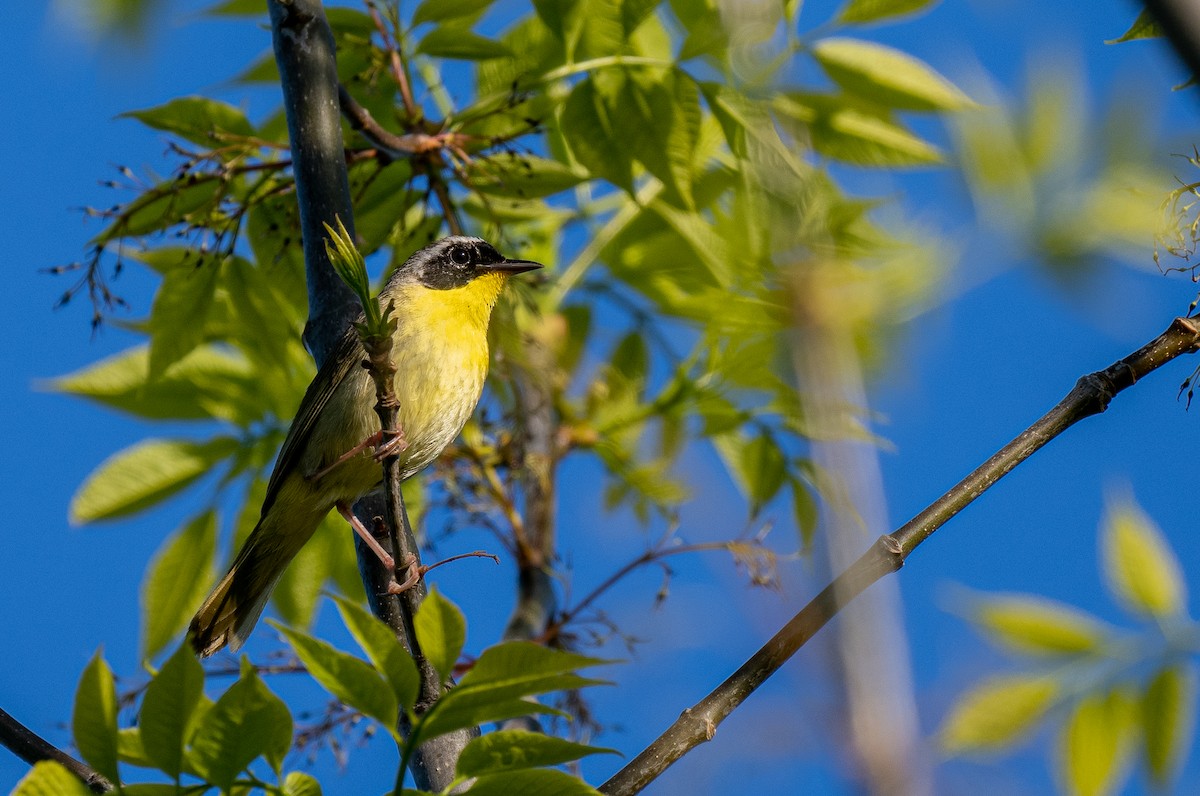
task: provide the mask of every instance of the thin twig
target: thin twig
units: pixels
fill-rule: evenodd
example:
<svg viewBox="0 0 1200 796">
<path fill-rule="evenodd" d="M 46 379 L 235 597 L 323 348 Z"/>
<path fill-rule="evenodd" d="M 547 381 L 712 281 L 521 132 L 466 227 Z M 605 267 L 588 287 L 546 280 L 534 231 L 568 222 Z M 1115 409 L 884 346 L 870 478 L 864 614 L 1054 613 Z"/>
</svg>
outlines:
<svg viewBox="0 0 1200 796">
<path fill-rule="evenodd" d="M 54 746 L 26 727 L 5 711 L 0 708 L 0 744 L 9 749 L 18 757 L 31 765 L 48 760 L 59 763 L 84 783 L 94 793 L 107 793 L 114 790 L 114 785 L 107 778 L 87 765 Z"/>
<path fill-rule="evenodd" d="M 743 665 L 701 701 L 681 714 L 680 718 L 632 760 L 599 788 L 611 796 L 630 796 L 637 793 L 691 749 L 713 737 L 717 726 L 805 643 L 857 595 L 885 575 L 897 571 L 916 547 L 1016 466 L 1081 419 L 1104 412 L 1115 395 L 1176 357 L 1200 350 L 1200 318 L 1176 318 L 1166 331 L 1138 350 L 1101 371 L 1084 376 L 1057 405 L 923 511 L 893 533 L 880 537 L 860 558 L 840 574 Z"/>
</svg>

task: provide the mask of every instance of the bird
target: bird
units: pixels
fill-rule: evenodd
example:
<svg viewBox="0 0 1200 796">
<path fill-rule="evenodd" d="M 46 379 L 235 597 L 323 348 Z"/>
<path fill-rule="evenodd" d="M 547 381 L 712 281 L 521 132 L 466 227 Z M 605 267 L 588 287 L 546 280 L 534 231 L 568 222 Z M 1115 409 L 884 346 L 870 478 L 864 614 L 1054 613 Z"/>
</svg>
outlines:
<svg viewBox="0 0 1200 796">
<path fill-rule="evenodd" d="M 487 331 L 494 306 L 509 277 L 543 267 L 532 261 L 506 258 L 484 239 L 454 234 L 430 244 L 413 254 L 388 278 L 378 297 L 382 306 L 394 303 L 393 361 L 400 427 L 385 447 L 374 410 L 375 386 L 363 363 L 364 351 L 354 324 L 349 327 L 328 355 L 307 389 L 275 461 L 258 521 L 229 568 L 190 621 L 189 636 L 197 656 L 206 657 L 227 646 L 234 652 L 247 640 L 283 572 L 331 509 L 337 508 L 387 565 L 391 558 L 350 512 L 350 505 L 382 484 L 381 455 L 397 452 L 401 479 L 410 478 L 431 463 L 459 434 L 481 397 L 489 362 Z"/>
</svg>

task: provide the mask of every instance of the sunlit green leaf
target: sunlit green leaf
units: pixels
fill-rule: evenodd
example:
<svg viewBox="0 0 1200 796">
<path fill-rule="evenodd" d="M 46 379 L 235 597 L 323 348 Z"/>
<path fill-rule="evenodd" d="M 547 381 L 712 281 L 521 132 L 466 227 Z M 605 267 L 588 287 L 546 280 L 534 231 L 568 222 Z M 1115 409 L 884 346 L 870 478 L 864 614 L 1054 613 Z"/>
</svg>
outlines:
<svg viewBox="0 0 1200 796">
<path fill-rule="evenodd" d="M 843 8 L 839 15 L 840 22 L 851 24 L 858 24 L 892 18 L 913 13 L 934 4 L 935 0 L 849 0 Z"/>
<path fill-rule="evenodd" d="M 318 781 L 312 776 L 304 772 L 294 771 L 288 774 L 283 784 L 283 796 L 322 796 L 322 790 Z"/>
<path fill-rule="evenodd" d="M 381 676 L 370 664 L 327 643 L 294 629 L 271 622 L 285 637 L 312 677 L 330 693 L 346 704 L 377 720 L 386 730 L 391 731 L 398 717 L 396 696 Z"/>
<path fill-rule="evenodd" d="M 557 796 L 599 796 L 600 792 L 582 780 L 565 772 L 551 769 L 523 769 L 481 776 L 464 792 L 464 796 L 512 796 L 517 793 L 532 796 L 543 794 Z"/>
<path fill-rule="evenodd" d="M 1127 607 L 1140 613 L 1161 617 L 1175 615 L 1183 610 L 1187 599 L 1186 585 L 1179 562 L 1162 532 L 1149 517 L 1131 500 L 1110 503 L 1102 527 L 1102 550 L 1105 573 L 1110 590 Z"/>
<path fill-rule="evenodd" d="M 485 194 L 526 199 L 546 197 L 568 189 L 587 179 L 587 175 L 558 161 L 529 155 L 509 154 L 475 159 L 467 170 L 471 187 Z"/>
<path fill-rule="evenodd" d="M 943 154 L 938 148 L 915 135 L 893 119 L 859 106 L 843 97 L 812 94 L 793 94 L 776 97 L 773 106 L 785 117 L 801 123 L 815 150 L 825 156 L 859 166 L 881 168 L 938 164 L 943 161 Z"/>
<path fill-rule="evenodd" d="M 252 761 L 263 755 L 277 772 L 284 756 L 291 746 L 293 725 L 290 711 L 284 702 L 271 692 L 252 669 L 244 665 L 242 675 L 199 720 L 191 740 L 188 761 L 202 777 L 226 791 L 235 779 Z"/>
<path fill-rule="evenodd" d="M 1108 631 L 1102 622 L 1088 613 L 1048 599 L 1030 595 L 990 596 L 981 599 L 971 618 L 994 639 L 1021 652 L 1043 655 L 1079 654 L 1098 650 Z"/>
<path fill-rule="evenodd" d="M 1011 745 L 1031 730 L 1041 719 L 1059 692 L 1059 685 L 1049 678 L 1028 676 L 1005 676 L 988 679 L 961 696 L 945 720 L 940 731 L 941 745 L 952 754 L 974 751 L 1000 749 Z"/>
<path fill-rule="evenodd" d="M 423 654 L 444 681 L 448 679 L 461 652 L 466 636 L 466 623 L 461 611 L 436 590 L 431 590 L 422 602 L 414 621 L 417 637 Z"/>
<path fill-rule="evenodd" d="M 110 221 L 109 225 L 93 239 L 93 244 L 102 245 L 123 237 L 141 237 L 192 221 L 198 221 L 217 209 L 226 189 L 225 183 L 218 179 L 206 176 L 195 179 L 181 178 L 165 181 L 147 190 L 121 209 L 120 213 Z"/>
<path fill-rule="evenodd" d="M 1165 790 L 1176 777 L 1181 763 L 1185 760 L 1191 748 L 1196 712 L 1197 675 L 1195 667 L 1187 662 L 1161 668 L 1148 683 L 1141 701 L 1141 723 L 1145 759 L 1151 778 L 1157 786 Z"/>
<path fill-rule="evenodd" d="M 510 56 L 511 52 L 507 46 L 501 42 L 480 35 L 465 28 L 451 25 L 434 28 L 417 43 L 417 52 L 434 57 L 462 60 L 479 61 Z"/>
<path fill-rule="evenodd" d="M 167 271 L 156 293 L 148 326 L 150 334 L 149 380 L 157 379 L 169 367 L 206 340 L 206 321 L 212 308 L 222 263 L 212 258 L 202 261 L 192 257 L 190 262 L 185 259 Z"/>
<path fill-rule="evenodd" d="M 516 730 L 501 730 L 473 739 L 463 750 L 457 761 L 456 769 L 459 776 L 470 777 L 492 774 L 507 770 L 515 770 L 557 765 L 576 760 L 588 755 L 604 753 L 617 754 L 616 750 L 585 745 L 541 733 Z"/>
<path fill-rule="evenodd" d="M 148 661 L 165 647 L 175 635 L 185 627 L 188 620 L 201 602 L 215 575 L 213 564 L 216 549 L 217 529 L 216 514 L 207 510 L 191 520 L 176 534 L 164 542 L 147 568 L 141 587 L 142 621 L 142 658 Z"/>
<path fill-rule="evenodd" d="M 594 79 L 588 78 L 575 86 L 562 109 L 560 123 L 573 155 L 592 175 L 605 179 L 632 194 L 633 188 L 631 153 L 623 144 L 618 133 L 618 122 L 597 93 Z"/>
<path fill-rule="evenodd" d="M 72 727 L 75 743 L 82 757 L 90 766 L 113 782 L 119 781 L 118 767 L 117 704 L 113 674 L 99 649 L 83 670 L 75 697 L 72 719 Z"/>
<path fill-rule="evenodd" d="M 895 49 L 873 42 L 851 38 L 831 37 L 816 41 L 811 52 L 832 80 L 847 91 L 892 108 L 920 111 L 936 111 L 957 110 L 972 107 L 974 103 L 958 88 L 919 59 Z"/>
<path fill-rule="evenodd" d="M 419 691 L 419 676 L 416 666 L 408 652 L 403 648 L 392 629 L 362 607 L 361 603 L 336 595 L 332 595 L 343 621 L 354 638 L 376 668 L 388 681 L 402 708 L 409 710 L 415 705 Z"/>
<path fill-rule="evenodd" d="M 17 784 L 10 796 L 93 796 L 93 792 L 80 780 L 63 766 L 55 761 L 43 760 L 35 764 L 29 772 Z"/>
<path fill-rule="evenodd" d="M 91 473 L 73 497 L 69 512 L 72 523 L 83 523 L 129 515 L 149 507 L 183 489 L 210 470 L 213 466 L 238 448 L 238 440 L 226 437 L 218 437 L 204 442 L 150 438 L 110 456 Z"/>
<path fill-rule="evenodd" d="M 254 129 L 241 111 L 233 106 L 217 100 L 199 96 L 188 96 L 174 99 L 157 107 L 124 113 L 119 116 L 134 118 L 155 129 L 166 131 L 198 144 L 211 147 L 221 143 L 230 136 L 244 137 L 253 135 Z"/>
<path fill-rule="evenodd" d="M 158 768 L 157 763 L 150 758 L 144 748 L 138 726 L 118 729 L 117 740 L 118 756 L 121 763 L 144 768 Z"/>
<path fill-rule="evenodd" d="M 1063 771 L 1068 793 L 1078 796 L 1101 796 L 1118 791 L 1128 776 L 1133 758 L 1134 743 L 1137 737 L 1136 706 L 1131 695 L 1118 689 L 1105 693 L 1093 693 L 1084 695 L 1075 706 L 1062 730 L 1060 739 Z"/>
<path fill-rule="evenodd" d="M 182 772 L 184 745 L 193 713 L 203 693 L 204 673 L 189 644 L 183 642 L 148 684 L 139 714 L 138 729 L 145 754 L 163 771 L 172 777 Z"/>
</svg>

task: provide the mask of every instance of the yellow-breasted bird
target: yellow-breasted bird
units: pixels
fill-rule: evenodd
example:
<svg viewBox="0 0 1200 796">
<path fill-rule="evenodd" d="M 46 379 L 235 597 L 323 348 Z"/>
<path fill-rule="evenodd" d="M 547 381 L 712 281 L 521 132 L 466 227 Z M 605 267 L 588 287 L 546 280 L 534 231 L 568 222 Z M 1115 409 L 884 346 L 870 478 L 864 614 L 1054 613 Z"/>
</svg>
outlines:
<svg viewBox="0 0 1200 796">
<path fill-rule="evenodd" d="M 191 641 L 198 655 L 208 656 L 227 645 L 235 651 L 242 645 L 262 612 L 276 582 L 331 508 L 337 508 L 370 543 L 374 541 L 350 513 L 349 506 L 381 484 L 382 468 L 365 448 L 381 439 L 374 410 L 375 390 L 369 373 L 360 365 L 365 356 L 356 330 L 349 328 L 325 361 L 306 392 L 276 460 L 258 522 L 226 573 L 189 624 Z M 484 239 L 452 235 L 417 251 L 389 278 L 379 296 L 383 307 L 394 301 L 393 361 L 397 368 L 395 382 L 402 442 L 398 448 L 402 478 L 411 477 L 432 462 L 458 435 L 480 398 L 489 362 L 487 331 L 492 309 L 509 276 L 542 267 L 536 262 L 506 259 Z"/>
</svg>

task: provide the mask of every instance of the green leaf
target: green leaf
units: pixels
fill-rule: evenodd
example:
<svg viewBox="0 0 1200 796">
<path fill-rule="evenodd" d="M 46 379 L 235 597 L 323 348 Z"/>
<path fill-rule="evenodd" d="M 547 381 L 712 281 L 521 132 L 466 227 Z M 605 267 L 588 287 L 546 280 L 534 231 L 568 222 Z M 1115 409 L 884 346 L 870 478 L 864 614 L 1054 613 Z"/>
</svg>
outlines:
<svg viewBox="0 0 1200 796">
<path fill-rule="evenodd" d="M 463 27 L 450 25 L 435 28 L 425 35 L 417 45 L 416 52 L 430 56 L 458 60 L 479 61 L 512 56 L 511 50 L 501 42 L 482 36 Z"/>
<path fill-rule="evenodd" d="M 846 97 L 797 93 L 775 97 L 773 106 L 782 116 L 800 123 L 816 151 L 824 156 L 862 167 L 883 168 L 939 164 L 945 159 L 938 148 L 918 137 L 884 113 L 858 104 Z"/>
<path fill-rule="evenodd" d="M 92 791 L 73 774 L 59 763 L 45 760 L 35 763 L 29 772 L 17 784 L 10 796 L 93 796 Z"/>
<path fill-rule="evenodd" d="M 144 748 L 138 727 L 130 727 L 128 728 L 120 728 L 117 735 L 118 757 L 122 763 L 144 768 L 157 768 L 157 764 L 149 758 Z"/>
<path fill-rule="evenodd" d="M 601 793 L 580 779 L 565 772 L 551 769 L 526 769 L 497 774 L 480 776 L 464 794 L 464 796 L 512 796 L 517 793 L 526 796 L 597 796 Z"/>
<path fill-rule="evenodd" d="M 293 314 L 284 297 L 277 293 L 273 283 L 277 281 L 262 267 L 240 257 L 233 257 L 225 264 L 223 283 L 233 311 L 234 334 L 247 355 L 265 367 L 276 368 L 289 361 L 289 348 L 298 337 L 303 322 Z"/>
<path fill-rule="evenodd" d="M 139 783 L 132 785 L 125 785 L 122 789 L 122 796 L 180 796 L 179 790 L 174 783 Z"/>
<path fill-rule="evenodd" d="M 165 181 L 148 189 L 135 199 L 121 208 L 119 215 L 92 240 L 95 245 L 101 246 L 119 238 L 140 237 L 191 221 L 197 222 L 219 208 L 227 186 L 222 180 L 205 176 L 194 179 L 182 178 Z"/>
<path fill-rule="evenodd" d="M 273 694 L 249 666 L 244 663 L 242 675 L 199 720 L 192 738 L 188 761 L 198 774 L 226 792 L 238 775 L 260 756 L 264 756 L 277 772 L 281 766 L 283 758 L 291 746 L 293 724 L 291 715 L 285 703 Z"/>
<path fill-rule="evenodd" d="M 693 205 L 692 186 L 694 178 L 694 163 L 702 115 L 699 100 L 699 90 L 691 79 L 674 70 L 660 69 L 636 69 L 628 71 L 620 91 L 613 102 L 608 103 L 608 115 L 615 123 L 615 142 L 620 146 L 626 147 L 649 172 L 663 182 L 676 204 L 689 208 Z"/>
<path fill-rule="evenodd" d="M 364 651 L 372 663 L 386 678 L 401 707 L 410 711 L 416 703 L 420 688 L 419 675 L 415 663 L 396 637 L 392 629 L 356 602 L 339 595 L 332 595 L 344 623 L 355 640 Z"/>
<path fill-rule="evenodd" d="M 801 541 L 803 546 L 806 550 L 811 546 L 819 520 L 819 509 L 812 491 L 801 479 L 793 477 L 790 481 L 793 500 L 793 515 L 800 533 Z"/>
<path fill-rule="evenodd" d="M 1032 729 L 1041 719 L 1058 694 L 1059 686 L 1054 680 L 1043 677 L 1021 676 L 1003 676 L 988 679 L 961 696 L 940 730 L 941 745 L 951 754 L 973 751 L 1002 749 L 1010 745 Z"/>
<path fill-rule="evenodd" d="M 308 773 L 293 771 L 288 774 L 283 784 L 283 796 L 322 796 L 322 790 L 318 781 Z"/>
<path fill-rule="evenodd" d="M 326 253 L 332 266 L 342 280 L 355 294 L 365 307 L 372 304 L 370 292 L 370 281 L 366 270 L 365 261 L 342 220 L 339 216 L 336 229 L 328 223 L 323 224 L 327 236 L 324 242 Z"/>
<path fill-rule="evenodd" d="M 494 0 L 422 0 L 413 13 L 412 22 L 413 27 L 428 22 L 444 22 L 448 20 L 467 18 L 474 20 L 491 6 Z"/>
<path fill-rule="evenodd" d="M 909 14 L 923 9 L 931 5 L 934 0 L 849 0 L 838 16 L 840 21 L 847 24 L 858 24 L 876 21 Z"/>
<path fill-rule="evenodd" d="M 284 635 L 312 677 L 331 694 L 346 704 L 377 720 L 388 732 L 394 732 L 398 714 L 397 700 L 389 685 L 370 664 L 319 639 L 272 621 L 273 625 Z"/>
<path fill-rule="evenodd" d="M 138 729 L 144 751 L 157 767 L 172 777 L 176 777 L 183 771 L 184 747 L 192 717 L 203 693 L 204 671 L 187 642 L 179 646 L 147 686 L 139 714 Z"/>
<path fill-rule="evenodd" d="M 1120 789 L 1130 773 L 1137 728 L 1135 721 L 1135 706 L 1133 698 L 1121 689 L 1105 693 L 1087 694 L 1077 703 L 1063 728 L 1060 739 L 1062 768 L 1068 793 L 1080 796 L 1100 796 L 1113 793 Z"/>
<path fill-rule="evenodd" d="M 460 610 L 436 590 L 430 590 L 421 604 L 414 621 L 417 639 L 420 643 L 422 653 L 438 673 L 443 683 L 449 678 L 465 643 L 466 631 L 465 620 Z"/>
<path fill-rule="evenodd" d="M 154 299 L 148 326 L 150 334 L 149 382 L 206 340 L 208 317 L 213 306 L 216 289 L 222 268 L 220 263 L 212 258 L 201 262 L 180 262 L 166 272 Z"/>
<path fill-rule="evenodd" d="M 958 110 L 973 107 L 974 103 L 958 88 L 922 61 L 898 50 L 875 43 L 851 38 L 832 37 L 820 40 L 813 45 L 812 54 L 832 80 L 847 91 L 891 108 L 919 111 Z"/>
<path fill-rule="evenodd" d="M 117 706 L 115 687 L 112 673 L 103 657 L 102 652 L 98 650 L 82 672 L 75 698 L 72 719 L 72 729 L 76 745 L 83 759 L 93 768 L 114 783 L 119 781 L 118 765 Z"/>
<path fill-rule="evenodd" d="M 571 188 L 588 178 L 586 174 L 561 162 L 526 154 L 508 153 L 474 159 L 468 166 L 468 184 L 474 189 L 484 194 L 525 199 L 534 199 L 549 196 Z"/>
<path fill-rule="evenodd" d="M 486 649 L 456 687 L 445 693 L 424 717 L 421 734 L 425 738 L 484 723 L 538 713 L 557 712 L 527 698 L 549 692 L 579 688 L 601 682 L 581 677 L 573 672 L 578 668 L 596 665 L 603 661 L 557 650 L 551 650 L 529 642 L 508 642 Z"/>
<path fill-rule="evenodd" d="M 1194 728 L 1197 685 L 1196 668 L 1189 663 L 1161 668 L 1147 685 L 1141 701 L 1141 721 L 1145 760 L 1152 781 L 1165 792 L 1178 773 L 1180 765 L 1191 748 Z"/>
<path fill-rule="evenodd" d="M 149 350 L 146 346 L 131 348 L 47 383 L 49 388 L 68 394 L 80 396 L 133 415 L 149 419 L 218 419 L 247 423 L 262 407 L 251 407 L 257 388 L 257 376 L 247 360 L 235 352 L 212 345 L 202 345 L 187 354 L 154 380 L 148 382 Z"/>
<path fill-rule="evenodd" d="M 615 750 L 576 743 L 560 738 L 539 733 L 517 730 L 499 730 L 474 739 L 464 748 L 456 764 L 457 775 L 461 777 L 475 777 L 507 771 L 559 765 L 590 755 L 603 753 L 620 754 Z"/>
<path fill-rule="evenodd" d="M 189 96 L 175 99 L 156 107 L 120 114 L 118 118 L 135 118 L 152 128 L 172 133 L 192 142 L 205 146 L 213 146 L 226 140 L 227 136 L 252 136 L 255 130 L 243 113 L 232 105 L 205 97 Z"/>
<path fill-rule="evenodd" d="M 713 443 L 739 488 L 750 502 L 750 516 L 756 516 L 763 506 L 779 492 L 787 478 L 786 458 L 769 431 L 764 429 L 756 436 L 749 439 L 741 433 L 724 434 L 713 437 Z"/>
<path fill-rule="evenodd" d="M 996 640 L 1018 651 L 1038 655 L 1071 655 L 1097 651 L 1107 635 L 1106 627 L 1094 616 L 1064 604 L 1028 594 L 999 597 L 984 597 L 973 613 L 972 620 Z"/>
<path fill-rule="evenodd" d="M 226 437 L 218 437 L 206 442 L 174 439 L 147 439 L 116 453 L 104 461 L 88 477 L 73 497 L 69 511 L 72 523 L 84 523 L 130 515 L 158 503 L 186 487 L 202 476 L 221 460 L 238 449 L 238 440 Z"/>
<path fill-rule="evenodd" d="M 622 13 L 622 4 L 608 0 L 534 0 L 533 4 L 539 18 L 563 44 L 567 63 L 581 61 L 591 58 L 625 51 L 625 20 Z"/>
<path fill-rule="evenodd" d="M 594 79 L 589 77 L 575 86 L 562 109 L 560 120 L 561 129 L 575 159 L 593 175 L 605 179 L 629 193 L 633 193 L 631 152 L 624 146 L 618 133 L 618 120 L 601 101 Z"/>
<path fill-rule="evenodd" d="M 1120 37 L 1109 40 L 1105 40 L 1105 44 L 1116 44 L 1141 39 L 1161 37 L 1162 33 L 1160 28 L 1148 10 L 1143 8 L 1129 28 Z"/>
<path fill-rule="evenodd" d="M 208 587 L 216 579 L 213 564 L 216 551 L 217 529 L 216 515 L 210 510 L 202 513 L 190 521 L 175 535 L 163 544 L 146 570 L 141 589 L 142 617 L 142 658 L 147 661 L 157 655 L 186 624 L 191 615 L 203 600 Z"/>
<path fill-rule="evenodd" d="M 1142 614 L 1159 617 L 1176 615 L 1183 611 L 1187 598 L 1186 585 L 1179 562 L 1163 534 L 1149 517 L 1130 499 L 1110 503 L 1102 527 L 1102 550 L 1104 570 L 1110 591 L 1128 608 Z"/>
</svg>

